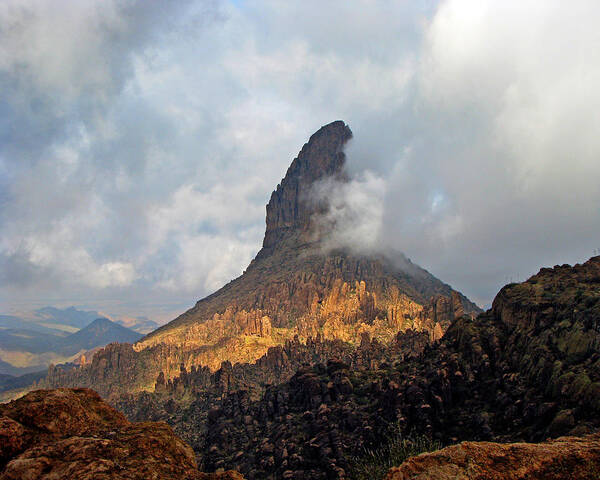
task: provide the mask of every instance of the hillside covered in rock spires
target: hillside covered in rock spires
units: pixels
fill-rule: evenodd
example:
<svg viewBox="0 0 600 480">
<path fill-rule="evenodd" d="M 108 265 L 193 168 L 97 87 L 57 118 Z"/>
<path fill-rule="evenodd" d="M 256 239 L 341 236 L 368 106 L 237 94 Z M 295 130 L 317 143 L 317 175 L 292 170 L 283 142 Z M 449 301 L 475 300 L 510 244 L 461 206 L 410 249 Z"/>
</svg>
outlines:
<svg viewBox="0 0 600 480">
<path fill-rule="evenodd" d="M 243 274 L 197 304 L 171 322 L 149 334 L 134 345 L 110 345 L 96 354 L 90 363 L 79 369 L 52 368 L 43 386 L 84 386 L 96 389 L 104 396 L 152 389 L 160 373 L 167 380 L 178 376 L 181 368 L 206 367 L 215 372 L 223 362 L 252 363 L 267 353 L 268 349 L 298 338 L 303 344 L 309 339 L 338 340 L 356 348 L 365 339 L 387 344 L 396 338 L 398 333 L 410 330 L 425 332 L 431 340 L 439 339 L 453 320 L 465 314 L 473 315 L 481 311 L 472 302 L 400 254 L 392 257 L 364 254 L 330 244 L 330 236 L 336 227 L 335 222 L 322 221 L 331 207 L 327 196 L 315 200 L 314 189 L 323 181 L 347 182 L 344 147 L 352 136 L 350 129 L 343 121 L 336 121 L 321 128 L 313 134 L 292 162 L 284 178 L 272 194 L 266 209 L 266 230 L 262 248 Z"/>
</svg>

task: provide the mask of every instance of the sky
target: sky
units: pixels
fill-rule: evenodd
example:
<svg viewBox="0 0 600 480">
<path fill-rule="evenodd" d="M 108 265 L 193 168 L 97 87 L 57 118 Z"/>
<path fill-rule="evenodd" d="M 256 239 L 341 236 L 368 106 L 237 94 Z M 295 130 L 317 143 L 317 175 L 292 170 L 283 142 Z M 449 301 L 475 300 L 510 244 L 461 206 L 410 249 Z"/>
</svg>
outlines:
<svg viewBox="0 0 600 480">
<path fill-rule="evenodd" d="M 117 316 L 145 316 L 164 323 L 241 273 L 262 245 L 267 199 L 308 137 L 321 126 L 341 118 L 355 134 L 346 151 L 352 182 L 335 188 L 340 228 L 335 241 L 359 249 L 398 250 L 482 306 L 488 306 L 502 284 L 525 279 L 543 266 L 586 261 L 600 246 L 600 31 L 598 1 L 392 1 L 388 0 L 276 1 L 181 0 L 177 2 L 108 0 L 6 0 L 0 3 L 0 314 L 48 306 L 75 305 Z"/>
</svg>

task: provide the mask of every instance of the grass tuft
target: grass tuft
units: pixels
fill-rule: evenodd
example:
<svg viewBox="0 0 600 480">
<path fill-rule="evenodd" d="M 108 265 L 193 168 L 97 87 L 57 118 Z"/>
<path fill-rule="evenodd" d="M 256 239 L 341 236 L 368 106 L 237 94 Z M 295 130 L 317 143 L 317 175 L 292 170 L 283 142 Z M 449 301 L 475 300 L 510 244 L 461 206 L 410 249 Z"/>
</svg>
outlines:
<svg viewBox="0 0 600 480">
<path fill-rule="evenodd" d="M 398 432 L 390 437 L 388 441 L 375 449 L 365 449 L 360 455 L 350 458 L 350 478 L 353 480 L 382 480 L 389 469 L 400 464 L 410 457 L 426 452 L 437 450 L 442 447 L 441 443 L 426 436 L 422 435 L 409 436 L 405 437 Z"/>
</svg>

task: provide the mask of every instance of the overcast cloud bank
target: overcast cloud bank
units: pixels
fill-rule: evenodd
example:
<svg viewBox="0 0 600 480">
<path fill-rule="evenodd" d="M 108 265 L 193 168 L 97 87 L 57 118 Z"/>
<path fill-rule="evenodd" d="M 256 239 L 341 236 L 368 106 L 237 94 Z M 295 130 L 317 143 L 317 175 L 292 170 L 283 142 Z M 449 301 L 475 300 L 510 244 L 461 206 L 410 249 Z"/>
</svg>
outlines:
<svg viewBox="0 0 600 480">
<path fill-rule="evenodd" d="M 53 2 L 27 0 L 1 3 L 0 10 L 0 215 L 0 293 L 4 310 L 30 302 L 79 304 L 116 313 L 153 315 L 156 305 L 189 305 L 241 273 L 261 245 L 266 201 L 301 146 L 318 127 L 338 118 L 347 121 L 355 135 L 346 152 L 353 181 L 336 195 L 340 226 L 335 242 L 397 249 L 480 304 L 486 304 L 507 278 L 522 279 L 544 265 L 585 260 L 600 244 L 600 136 L 600 35 L 596 25 L 600 7 L 596 2 L 474 2 L 451 0 L 440 2 L 241 2 L 193 1 L 176 3 L 111 1 Z"/>
</svg>

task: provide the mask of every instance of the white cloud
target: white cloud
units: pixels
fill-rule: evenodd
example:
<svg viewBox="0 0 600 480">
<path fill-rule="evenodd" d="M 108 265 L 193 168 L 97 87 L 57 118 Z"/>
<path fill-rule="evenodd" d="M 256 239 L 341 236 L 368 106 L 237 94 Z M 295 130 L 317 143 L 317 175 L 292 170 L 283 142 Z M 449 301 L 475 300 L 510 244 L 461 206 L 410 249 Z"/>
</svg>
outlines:
<svg viewBox="0 0 600 480">
<path fill-rule="evenodd" d="M 371 253 L 381 247 L 382 239 L 383 201 L 386 191 L 386 181 L 368 170 L 347 182 L 339 182 L 328 178 L 314 184 L 310 194 L 311 200 L 318 203 L 326 202 L 328 206 L 327 212 L 318 219 L 319 228 L 325 236 L 323 248 L 327 250 L 339 247 L 349 248 L 360 254 Z"/>
<path fill-rule="evenodd" d="M 142 301 L 147 298 L 193 302 L 241 272 L 261 243 L 267 198 L 304 142 L 320 126 L 338 118 L 347 121 L 356 135 L 347 150 L 352 183 L 338 188 L 333 216 L 338 228 L 334 241 L 364 247 L 396 248 L 478 301 L 487 302 L 508 276 L 521 277 L 543 265 L 584 260 L 596 245 L 600 232 L 599 139 L 600 36 L 595 20 L 600 12 L 596 1 L 505 2 L 448 0 L 441 2 L 338 1 L 330 2 L 244 2 L 239 5 L 213 1 L 165 2 L 92 1 L 80 2 L 30 0 L 0 4 L 0 41 L 0 223 L 1 295 L 16 299 L 58 294 L 65 298 L 106 298 L 110 295 Z"/>
<path fill-rule="evenodd" d="M 130 285 L 135 279 L 136 275 L 134 266 L 130 263 L 122 262 L 113 262 L 99 263 L 94 260 L 87 250 L 80 246 L 74 246 L 68 230 L 55 231 L 52 237 L 39 238 L 32 236 L 23 239 L 23 243 L 20 247 L 26 252 L 29 262 L 33 265 L 42 269 L 54 271 L 66 283 L 72 285 L 86 285 L 93 288 L 122 287 Z"/>
<path fill-rule="evenodd" d="M 175 291 L 183 290 L 191 292 L 204 291 L 211 292 L 216 290 L 242 273 L 243 266 L 247 266 L 252 258 L 257 252 L 254 242 L 249 243 L 247 239 L 240 239 L 225 235 L 181 235 L 178 240 L 179 254 L 171 275 L 159 283 L 159 287 L 163 287 Z"/>
<path fill-rule="evenodd" d="M 263 187 L 260 179 L 250 177 L 246 183 L 233 185 L 216 184 L 207 191 L 198 190 L 194 185 L 185 185 L 175 191 L 167 204 L 156 207 L 148 212 L 149 236 L 143 257 L 151 258 L 166 249 L 175 256 L 172 264 L 165 265 L 158 286 L 174 290 L 182 290 L 194 293 L 198 291 L 212 292 L 239 274 L 257 252 L 263 229 L 260 225 L 264 218 L 264 206 L 254 202 L 252 197 L 260 193 Z"/>
<path fill-rule="evenodd" d="M 600 12 L 597 2 L 480 2 L 449 0 L 441 4 L 426 32 L 418 75 L 417 118 L 427 144 L 413 138 L 404 139 L 413 147 L 413 162 L 418 162 L 412 181 L 418 181 L 425 192 L 443 191 L 447 203 L 445 211 L 422 229 L 412 232 L 406 242 L 402 238 L 403 229 L 392 222 L 389 235 L 397 234 L 408 253 L 428 265 L 443 278 L 461 285 L 470 294 L 487 302 L 508 276 L 521 279 L 544 265 L 585 260 L 592 252 L 595 238 L 599 233 L 597 203 L 600 199 L 600 190 L 594 180 L 600 172 L 597 111 L 600 107 L 600 36 L 593 20 Z M 410 203 L 409 209 L 419 212 L 419 206 Z M 404 185 L 397 180 L 390 189 Z"/>
</svg>

